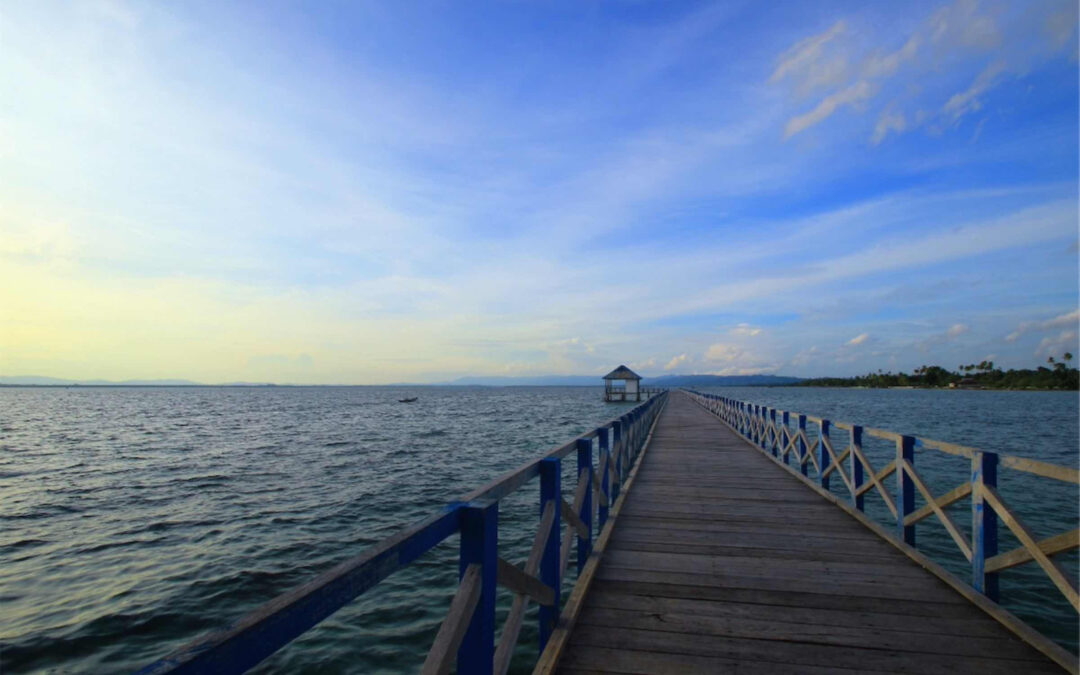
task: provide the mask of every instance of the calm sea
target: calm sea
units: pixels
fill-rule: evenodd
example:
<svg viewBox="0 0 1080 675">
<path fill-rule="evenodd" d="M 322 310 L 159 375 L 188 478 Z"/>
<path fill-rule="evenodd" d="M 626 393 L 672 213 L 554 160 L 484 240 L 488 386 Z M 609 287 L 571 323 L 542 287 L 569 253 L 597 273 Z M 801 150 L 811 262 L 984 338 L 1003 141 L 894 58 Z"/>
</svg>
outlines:
<svg viewBox="0 0 1080 675">
<path fill-rule="evenodd" d="M 0 672 L 128 672 L 163 655 L 197 635 L 222 626 L 509 469 L 629 408 L 600 401 L 600 388 L 191 388 L 0 388 Z M 1076 466 L 1079 413 L 1075 393 L 725 388 L 724 394 L 789 409 Z M 264 663 L 256 672 L 399 672 L 415 670 L 423 660 L 456 587 L 456 540 L 449 541 L 338 613 Z M 1075 650 L 1076 616 L 1034 570 L 1019 568 L 1003 575 L 1002 588 L 1012 610 Z M 1001 490 L 1040 535 L 1075 528 L 1078 515 L 1076 486 L 1053 486 L 1002 471 Z M 535 484 L 500 505 L 500 554 L 512 560 L 524 559 L 537 524 Z M 950 489 L 965 480 L 965 463 L 923 453 L 916 460 L 935 493 Z M 919 544 L 963 573 L 943 529 L 929 521 L 919 528 Z M 526 671 L 535 655 L 534 614 L 524 629 L 514 671 Z M 1073 552 L 1062 562 L 1075 577 L 1077 558 Z M 890 451 L 868 445 L 872 461 Z M 966 526 L 964 509 L 953 507 L 957 523 Z M 419 396 L 415 404 L 396 403 L 404 396 Z"/>
</svg>

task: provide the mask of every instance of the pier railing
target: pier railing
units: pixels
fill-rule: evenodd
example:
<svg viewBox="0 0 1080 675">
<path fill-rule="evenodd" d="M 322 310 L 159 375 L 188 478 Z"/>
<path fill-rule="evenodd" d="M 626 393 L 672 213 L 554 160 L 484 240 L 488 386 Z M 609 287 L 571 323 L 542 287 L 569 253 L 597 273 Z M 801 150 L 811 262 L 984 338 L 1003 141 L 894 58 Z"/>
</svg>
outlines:
<svg viewBox="0 0 1080 675">
<path fill-rule="evenodd" d="M 840 422 L 715 395 L 691 391 L 693 398 L 762 452 L 820 484 L 824 491 L 830 491 L 830 481 L 835 475 L 855 510 L 864 511 L 866 493 L 877 493 L 895 522 L 894 533 L 885 535 L 914 548 L 916 544 L 915 524 L 934 516 L 970 565 L 972 587 L 997 603 L 999 596 L 999 573 L 1033 561 L 1075 610 L 1080 612 L 1080 601 L 1075 580 L 1053 559 L 1054 555 L 1080 547 L 1080 530 L 1074 529 L 1039 539 L 998 491 L 999 468 L 1074 485 L 1080 484 L 1080 470 L 1026 458 L 983 451 L 971 447 Z M 916 450 L 931 450 L 969 460 L 970 471 L 958 486 L 935 496 L 916 468 Z M 878 438 L 895 444 L 895 456 L 883 466 L 873 466 L 864 451 L 864 438 Z M 970 539 L 945 509 L 950 506 L 970 497 L 971 527 Z M 1002 552 L 998 548 L 1000 523 L 1017 538 L 1021 546 Z M 846 432 L 844 440 L 833 441 L 835 432 Z M 891 491 L 885 480 L 894 475 L 896 483 Z M 808 424 L 815 426 L 816 438 L 810 439 Z M 924 504 L 916 509 L 916 494 L 920 494 Z"/>
<path fill-rule="evenodd" d="M 539 652 L 543 652 L 559 617 L 564 578 L 576 540 L 576 565 L 580 573 L 592 552 L 594 528 L 598 534 L 608 521 L 608 515 L 668 396 L 665 392 L 478 489 L 300 587 L 269 602 L 223 630 L 198 638 L 166 657 L 139 670 L 138 674 L 243 673 L 383 580 L 455 534 L 460 534 L 459 586 L 423 666 L 422 673 L 448 673 L 455 664 L 457 672 L 503 675 L 509 667 L 529 602 L 539 604 Z M 520 566 L 499 556 L 499 501 L 539 477 L 539 526 L 527 560 Z M 515 596 L 496 645 L 496 586 L 508 588 Z M 576 457 L 576 478 L 570 502 L 564 496 L 562 460 L 573 453 Z"/>
</svg>

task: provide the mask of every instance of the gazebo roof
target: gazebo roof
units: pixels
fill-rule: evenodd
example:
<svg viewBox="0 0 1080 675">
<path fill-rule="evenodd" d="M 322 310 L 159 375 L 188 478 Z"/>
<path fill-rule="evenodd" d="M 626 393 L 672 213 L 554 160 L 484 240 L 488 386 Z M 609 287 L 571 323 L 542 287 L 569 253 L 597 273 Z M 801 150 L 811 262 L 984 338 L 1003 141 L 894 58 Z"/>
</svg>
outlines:
<svg viewBox="0 0 1080 675">
<path fill-rule="evenodd" d="M 620 365 L 620 366 L 603 377 L 604 380 L 641 380 L 642 378 L 624 365 Z"/>
</svg>

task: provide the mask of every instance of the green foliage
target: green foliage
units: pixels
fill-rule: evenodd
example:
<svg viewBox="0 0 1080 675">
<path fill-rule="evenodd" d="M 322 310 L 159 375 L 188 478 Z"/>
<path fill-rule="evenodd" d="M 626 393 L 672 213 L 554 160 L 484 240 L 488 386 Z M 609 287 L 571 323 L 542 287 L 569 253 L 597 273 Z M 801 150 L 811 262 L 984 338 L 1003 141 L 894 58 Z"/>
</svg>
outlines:
<svg viewBox="0 0 1080 675">
<path fill-rule="evenodd" d="M 937 365 L 925 366 L 916 369 L 913 374 L 880 371 L 850 378 L 815 378 L 801 381 L 798 386 L 864 387 L 873 388 L 904 387 L 926 387 L 933 388 L 948 387 L 994 389 L 1039 389 L 1080 390 L 1080 371 L 1067 365 L 1074 357 L 1066 351 L 1060 362 L 1051 357 L 1046 362 L 1052 367 L 1039 366 L 1036 370 L 1024 369 L 1003 371 L 991 361 L 983 361 L 977 364 L 960 365 L 955 373 Z"/>
</svg>

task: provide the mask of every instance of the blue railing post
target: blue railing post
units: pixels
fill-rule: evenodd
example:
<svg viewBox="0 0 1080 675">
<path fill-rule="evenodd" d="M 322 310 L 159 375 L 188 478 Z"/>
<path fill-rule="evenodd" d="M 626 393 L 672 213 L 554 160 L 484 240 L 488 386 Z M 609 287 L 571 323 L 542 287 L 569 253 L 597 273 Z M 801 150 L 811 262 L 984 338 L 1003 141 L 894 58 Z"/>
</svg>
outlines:
<svg viewBox="0 0 1080 675">
<path fill-rule="evenodd" d="M 905 461 L 914 468 L 914 458 L 915 436 L 902 435 L 896 442 L 897 509 L 897 536 L 910 546 L 915 546 L 915 525 L 904 525 L 905 518 L 914 511 L 915 486 L 901 462 Z"/>
<path fill-rule="evenodd" d="M 781 449 L 783 453 L 783 460 L 784 464 L 789 464 L 789 455 L 786 451 L 787 441 L 791 434 L 790 429 L 790 415 L 788 411 L 782 411 L 782 424 L 784 432 L 782 439 L 784 443 Z"/>
<path fill-rule="evenodd" d="M 998 454 L 989 452 L 977 452 L 972 459 L 971 477 L 972 497 L 972 532 L 973 536 L 972 557 L 972 586 L 995 602 L 999 599 L 998 573 L 985 573 L 985 561 L 998 554 L 998 515 L 983 499 L 982 486 L 997 487 Z"/>
<path fill-rule="evenodd" d="M 629 453 L 633 452 L 635 431 L 633 423 L 633 417 L 629 412 L 620 418 L 623 430 L 623 443 L 621 447 L 617 448 L 612 448 L 612 460 L 619 454 Z"/>
<path fill-rule="evenodd" d="M 578 480 L 584 480 L 587 486 L 584 492 L 579 516 L 585 525 L 588 532 L 588 538 L 577 537 L 577 570 L 580 575 L 591 552 L 592 526 L 593 513 L 592 502 L 592 441 L 587 439 L 580 439 L 576 441 L 577 451 L 577 462 Z M 606 450 L 608 444 L 608 428 L 600 428 L 598 431 L 599 447 Z M 581 476 L 584 469 L 585 475 Z"/>
<path fill-rule="evenodd" d="M 609 506 L 614 504 L 615 499 L 617 499 L 620 483 L 620 476 L 619 469 L 621 457 L 632 453 L 632 440 L 634 435 L 633 426 L 632 415 L 628 415 L 628 422 L 627 426 L 630 432 L 627 434 L 628 444 L 622 449 L 613 449 L 611 455 L 610 464 L 614 465 L 614 478 L 610 480 L 608 487 L 610 494 L 610 499 Z"/>
<path fill-rule="evenodd" d="M 463 577 L 466 570 L 470 564 L 481 564 L 481 591 L 480 598 L 458 650 L 457 659 L 457 672 L 462 673 L 475 673 L 487 675 L 492 674 L 494 651 L 495 607 L 497 572 L 497 545 L 498 501 L 486 506 L 468 504 L 460 508 L 460 554 L 459 577 Z"/>
<path fill-rule="evenodd" d="M 830 461 L 830 456 L 825 446 L 825 441 L 829 436 L 831 425 L 830 420 L 822 419 L 819 425 L 819 441 L 818 445 L 819 459 L 820 486 L 828 491 L 830 484 L 830 477 L 825 475 L 825 470 L 829 467 Z"/>
<path fill-rule="evenodd" d="M 776 457 L 778 453 L 777 448 L 778 448 L 779 436 L 776 424 L 776 409 L 770 407 L 769 411 L 770 421 L 773 430 L 772 434 L 771 451 L 773 456 Z"/>
<path fill-rule="evenodd" d="M 598 457 L 598 466 L 599 490 L 603 496 L 598 505 L 598 532 L 603 528 L 607 520 L 611 501 L 609 493 L 609 474 L 608 469 L 610 453 L 623 447 L 625 440 L 624 432 L 625 428 L 624 416 L 613 422 L 613 442 L 611 448 L 601 446 Z"/>
<path fill-rule="evenodd" d="M 804 439 L 806 428 L 807 416 L 804 414 L 799 414 L 797 420 L 799 438 L 797 443 L 798 451 L 798 457 L 800 464 L 800 471 L 804 476 L 808 476 L 807 457 L 807 446 Z"/>
<path fill-rule="evenodd" d="M 613 491 L 613 499 L 617 497 L 619 488 L 621 483 L 621 476 L 624 457 L 629 457 L 632 451 L 632 447 L 627 447 L 620 451 L 616 450 L 612 455 L 615 477 L 612 487 Z"/>
<path fill-rule="evenodd" d="M 864 494 L 856 494 L 864 481 L 864 470 L 863 463 L 854 450 L 854 448 L 858 448 L 861 452 L 862 444 L 863 427 L 858 425 L 852 425 L 850 432 L 850 443 L 853 449 L 850 454 L 850 458 L 852 475 L 852 484 L 856 491 L 852 493 L 852 498 L 855 508 L 860 511 L 864 511 Z"/>
<path fill-rule="evenodd" d="M 555 590 L 555 606 L 539 606 L 539 651 L 543 651 L 554 629 L 559 613 L 559 599 L 561 594 L 560 573 L 560 561 L 561 517 L 560 513 L 561 491 L 561 460 L 557 458 L 546 458 L 540 462 L 540 513 L 542 514 L 548 501 L 555 501 L 554 517 L 540 564 L 540 580 Z"/>
<path fill-rule="evenodd" d="M 615 451 L 620 449 L 625 443 L 625 435 L 624 418 L 621 417 L 613 421 L 612 428 L 612 442 L 609 451 Z"/>
</svg>

